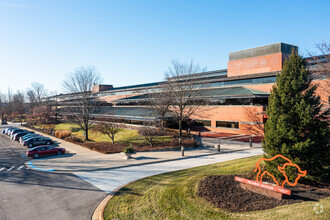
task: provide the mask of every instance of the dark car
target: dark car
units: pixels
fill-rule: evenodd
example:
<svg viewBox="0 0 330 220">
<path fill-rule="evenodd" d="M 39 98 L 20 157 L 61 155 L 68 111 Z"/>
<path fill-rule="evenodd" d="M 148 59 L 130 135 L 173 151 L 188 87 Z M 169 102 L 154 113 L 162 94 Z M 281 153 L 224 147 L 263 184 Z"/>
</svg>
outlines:
<svg viewBox="0 0 330 220">
<path fill-rule="evenodd" d="M 18 130 L 15 130 L 11 133 L 10 138 L 13 139 L 14 139 L 14 136 L 19 133 L 26 132 L 28 131 L 26 130 L 20 129 L 16 129 Z"/>
<path fill-rule="evenodd" d="M 21 129 L 17 129 L 13 131 L 12 132 L 10 136 L 11 139 L 13 139 L 14 135 L 21 132 L 25 132 L 28 130 Z"/>
<path fill-rule="evenodd" d="M 10 137 L 14 134 L 16 133 L 25 131 L 25 130 L 18 128 L 14 128 L 16 129 L 11 129 L 8 133 L 8 134 Z"/>
<path fill-rule="evenodd" d="M 41 137 L 41 136 L 39 137 L 33 137 L 22 142 L 23 147 L 24 146 L 28 146 L 30 148 L 35 147 L 33 146 L 46 145 L 44 144 L 49 145 L 53 143 L 53 141 L 49 138 L 45 137 Z"/>
<path fill-rule="evenodd" d="M 29 150 L 27 150 L 26 155 L 28 157 L 32 157 L 36 158 L 44 156 L 56 155 L 60 155 L 65 153 L 65 149 L 63 148 L 59 148 L 47 145 L 45 145 L 41 146 L 35 147 Z"/>
<path fill-rule="evenodd" d="M 42 137 L 42 136 L 38 134 L 32 134 L 34 133 L 30 134 L 27 134 L 19 138 L 19 141 L 22 145 L 22 142 L 27 140 L 28 139 L 29 139 L 33 137 Z"/>
<path fill-rule="evenodd" d="M 19 129 L 16 127 L 11 127 L 7 129 L 6 128 L 5 133 L 6 135 L 10 135 L 10 132 L 16 129 Z"/>
<path fill-rule="evenodd" d="M 25 135 L 35 133 L 31 131 L 23 131 L 25 132 L 20 132 L 15 134 L 15 136 L 14 134 L 12 139 L 16 141 L 18 141 L 20 137 L 25 136 Z"/>
</svg>

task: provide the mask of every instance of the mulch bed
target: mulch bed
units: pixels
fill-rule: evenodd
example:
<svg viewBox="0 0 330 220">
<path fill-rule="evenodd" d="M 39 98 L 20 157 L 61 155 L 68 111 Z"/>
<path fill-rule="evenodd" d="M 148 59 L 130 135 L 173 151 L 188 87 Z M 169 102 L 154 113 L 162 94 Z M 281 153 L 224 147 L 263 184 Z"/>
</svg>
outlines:
<svg viewBox="0 0 330 220">
<path fill-rule="evenodd" d="M 77 143 L 92 150 L 94 150 L 105 154 L 118 153 L 123 152 L 126 147 L 129 146 L 129 143 L 116 143 L 115 145 L 110 142 L 96 142 L 92 143 Z M 179 140 L 177 139 L 172 139 L 172 141 L 168 141 L 160 143 L 154 143 L 153 147 L 150 146 L 150 144 L 143 143 L 139 144 L 135 143 L 132 144 L 133 149 L 137 152 L 147 151 L 160 150 L 172 150 L 176 148 L 180 149 L 179 148 Z M 194 146 L 194 140 L 190 139 L 183 139 L 183 141 L 182 145 L 186 147 L 190 146 Z"/>
<path fill-rule="evenodd" d="M 205 137 L 221 137 L 234 136 L 238 134 L 233 133 L 217 132 L 218 133 L 208 132 L 204 132 L 200 134 L 202 135 L 200 136 Z"/>
<path fill-rule="evenodd" d="M 261 210 L 269 209 L 278 206 L 309 201 L 315 201 L 330 196 L 330 184 L 307 185 L 299 184 L 294 187 L 285 187 L 292 190 L 292 195 L 281 200 L 279 200 L 245 190 L 240 187 L 238 182 L 234 180 L 234 175 L 215 175 L 213 176 L 209 176 L 200 182 L 198 194 L 201 197 L 220 208 L 235 212 L 241 212 Z"/>
<path fill-rule="evenodd" d="M 216 138 L 229 139 L 227 140 L 233 139 L 233 141 L 248 142 L 249 142 L 250 138 L 252 139 L 253 143 L 261 143 L 264 138 L 263 136 L 255 136 L 251 137 L 250 135 L 246 135 L 236 136 L 238 135 L 234 133 L 216 132 L 218 133 L 208 132 L 204 132 L 200 134 L 203 137 Z"/>
</svg>

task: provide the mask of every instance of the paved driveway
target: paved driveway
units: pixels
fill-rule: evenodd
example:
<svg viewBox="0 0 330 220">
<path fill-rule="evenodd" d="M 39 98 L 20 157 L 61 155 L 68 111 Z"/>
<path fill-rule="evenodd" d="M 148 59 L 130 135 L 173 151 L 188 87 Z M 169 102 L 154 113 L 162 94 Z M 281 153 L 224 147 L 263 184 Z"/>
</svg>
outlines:
<svg viewBox="0 0 330 220">
<path fill-rule="evenodd" d="M 94 210 L 98 204 L 106 195 L 106 193 L 80 178 L 71 174 L 62 174 L 47 172 L 42 172 L 29 169 L 23 164 L 30 159 L 24 157 L 26 148 L 11 139 L 7 136 L 0 134 L 0 220 L 44 220 L 42 219 L 52 220 L 91 219 Z M 3 126 L 0 126 L 0 131 L 2 130 Z"/>
</svg>

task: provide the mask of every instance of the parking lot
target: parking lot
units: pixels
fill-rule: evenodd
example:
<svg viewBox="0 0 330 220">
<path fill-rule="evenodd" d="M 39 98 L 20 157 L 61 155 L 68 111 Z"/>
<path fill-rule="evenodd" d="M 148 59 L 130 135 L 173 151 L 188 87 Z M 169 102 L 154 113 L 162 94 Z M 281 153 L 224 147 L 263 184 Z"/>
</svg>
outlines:
<svg viewBox="0 0 330 220">
<path fill-rule="evenodd" d="M 0 139 L 0 220 L 43 219 L 72 219 L 72 215 L 77 219 L 90 219 L 95 208 L 98 203 L 107 194 L 77 176 L 70 174 L 61 174 L 49 172 L 42 172 L 29 169 L 23 164 L 32 159 L 25 156 L 27 148 L 12 140 L 1 132 Z M 1 131 L 6 126 L 0 126 Z"/>
<path fill-rule="evenodd" d="M 26 152 L 26 148 L 21 146 L 16 142 L 12 141 L 9 137 L 2 134 L 0 134 L 0 149 L 1 147 L 0 154 L 0 172 L 9 172 L 27 169 L 27 167 L 23 164 L 26 162 L 30 159 L 25 156 Z"/>
</svg>

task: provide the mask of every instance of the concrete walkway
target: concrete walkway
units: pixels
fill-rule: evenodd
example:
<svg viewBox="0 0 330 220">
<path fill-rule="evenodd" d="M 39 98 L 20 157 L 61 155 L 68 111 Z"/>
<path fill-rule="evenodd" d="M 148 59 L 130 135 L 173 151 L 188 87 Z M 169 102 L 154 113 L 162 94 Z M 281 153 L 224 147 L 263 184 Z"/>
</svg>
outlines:
<svg viewBox="0 0 330 220">
<path fill-rule="evenodd" d="M 260 155 L 263 153 L 261 148 L 252 148 L 230 153 L 224 153 L 220 154 L 199 156 L 194 158 L 187 158 L 183 160 L 176 160 L 168 162 L 162 162 L 158 163 L 135 166 L 101 171 L 89 172 L 75 172 L 74 174 L 85 180 L 104 191 L 108 193 L 112 192 L 116 189 L 130 182 L 143 178 L 155 175 L 174 171 L 196 167 L 216 163 L 237 159 Z"/>
</svg>

